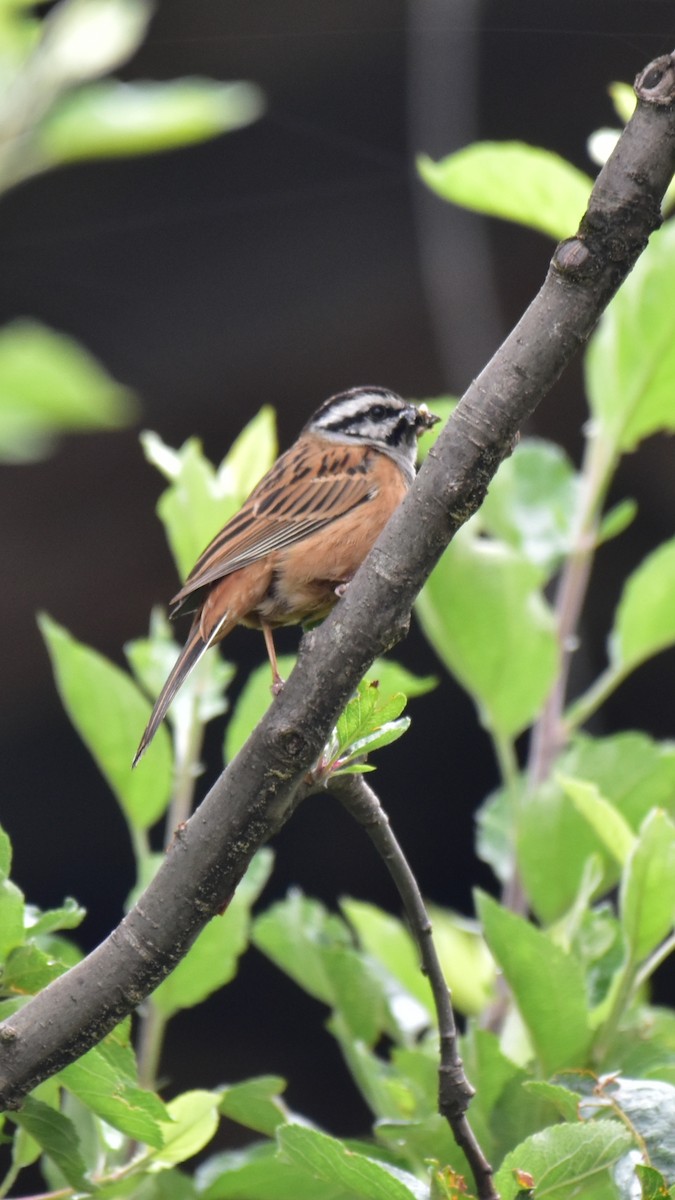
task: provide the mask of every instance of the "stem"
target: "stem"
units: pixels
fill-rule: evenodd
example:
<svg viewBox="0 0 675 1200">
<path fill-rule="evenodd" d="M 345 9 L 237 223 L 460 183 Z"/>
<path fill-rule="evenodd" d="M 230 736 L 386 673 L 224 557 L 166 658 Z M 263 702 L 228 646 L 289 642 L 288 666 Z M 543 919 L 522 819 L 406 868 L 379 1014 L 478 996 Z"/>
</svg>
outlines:
<svg viewBox="0 0 675 1200">
<path fill-rule="evenodd" d="M 636 972 L 634 982 L 634 988 L 636 992 L 643 986 L 670 954 L 675 950 L 675 932 L 665 939 L 661 944 L 643 964 L 640 970 Z"/>
<path fill-rule="evenodd" d="M 618 688 L 625 678 L 625 673 L 618 668 L 610 665 L 606 670 L 602 672 L 586 691 L 571 704 L 565 714 L 565 726 L 569 734 L 583 725 L 602 705 L 611 694 Z"/>
<path fill-rule="evenodd" d="M 636 985 L 637 975 L 636 967 L 631 957 L 626 964 L 615 992 L 610 1011 L 606 1020 L 598 1032 L 593 1051 L 596 1062 L 601 1063 L 611 1047 L 621 1019 Z"/>
<path fill-rule="evenodd" d="M 597 429 L 591 428 L 582 465 L 580 506 L 577 525 L 570 554 L 565 563 L 559 581 L 555 602 L 559 663 L 557 677 L 533 732 L 528 765 L 529 786 L 532 790 L 549 777 L 554 761 L 569 738 L 569 730 L 563 719 L 563 714 L 572 656 L 576 648 L 578 625 L 586 596 L 596 548 L 600 514 L 616 465 L 616 452 L 613 445 L 599 436 Z"/>
<path fill-rule="evenodd" d="M 456 1028 L 449 989 L 443 974 L 432 935 L 432 927 L 416 879 L 394 834 L 378 798 L 360 774 L 333 778 L 328 785 L 353 818 L 364 828 L 389 871 L 401 898 L 412 935 L 420 953 L 423 973 L 428 977 L 437 1014 L 440 1042 L 439 1087 L 439 1111 L 448 1121 L 456 1142 L 463 1151 L 473 1173 L 479 1200 L 498 1200 L 494 1187 L 491 1168 L 469 1124 L 466 1113 L 474 1091 L 465 1074 L 458 1050 Z"/>
<path fill-rule="evenodd" d="M 165 824 L 165 844 L 169 845 L 177 830 L 183 826 L 189 817 L 193 806 L 198 764 L 203 740 L 204 726 L 198 715 L 198 697 L 194 696 L 188 721 L 178 726 L 174 733 L 175 767 L 174 786 Z M 156 1091 L 159 1068 L 168 1018 L 158 1007 L 150 995 L 141 1011 L 137 1036 L 137 1049 L 139 1082 L 141 1087 Z"/>
</svg>

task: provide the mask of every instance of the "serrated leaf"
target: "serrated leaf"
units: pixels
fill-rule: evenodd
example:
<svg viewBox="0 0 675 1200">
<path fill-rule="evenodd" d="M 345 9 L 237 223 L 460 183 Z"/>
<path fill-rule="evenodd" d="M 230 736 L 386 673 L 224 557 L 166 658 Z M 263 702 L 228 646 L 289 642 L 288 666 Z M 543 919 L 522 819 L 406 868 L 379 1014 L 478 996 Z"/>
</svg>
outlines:
<svg viewBox="0 0 675 1200">
<path fill-rule="evenodd" d="M 492 536 L 500 539 L 521 553 L 530 561 L 550 573 L 570 549 L 575 526 L 579 485 L 578 477 L 566 453 L 555 444 L 541 439 L 529 438 L 519 443 L 511 456 L 503 461 L 491 483 L 480 511 L 480 522 Z"/>
<path fill-rule="evenodd" d="M 585 360 L 586 382 L 591 410 L 600 427 L 602 437 L 619 452 L 632 451 L 646 437 L 659 431 L 673 431 L 675 426 L 675 224 L 671 220 L 653 234 L 645 251 L 607 308 L 590 340 Z"/>
<path fill-rule="evenodd" d="M 471 145 L 435 163 L 425 155 L 418 157 L 418 170 L 425 183 L 442 198 L 478 212 L 523 224 L 553 237 L 556 241 L 572 235 L 576 230 L 587 206 L 593 180 L 553 152 L 518 142 L 484 142 Z"/>
<path fill-rule="evenodd" d="M 218 1091 L 193 1090 L 179 1095 L 167 1105 L 170 1120 L 162 1125 L 164 1137 L 163 1146 L 152 1156 L 151 1163 L 155 1169 L 171 1167 L 193 1157 L 211 1141 L 218 1127 L 219 1121 L 218 1106 L 222 1096 Z"/>
<path fill-rule="evenodd" d="M 231 761 L 264 715 L 272 701 L 270 665 L 266 662 L 250 673 L 242 690 L 226 729 L 224 753 L 226 761 Z M 436 686 L 438 680 L 434 676 L 419 677 L 408 671 L 399 664 L 387 659 L 380 659 L 375 661 L 365 677 L 367 681 L 378 681 L 382 696 L 390 696 L 396 693 L 402 693 L 409 698 L 424 694 Z M 287 679 L 296 663 L 295 655 L 281 655 L 278 660 L 280 675 Z"/>
<path fill-rule="evenodd" d="M 540 1200 L 563 1189 L 585 1188 L 593 1181 L 593 1177 L 609 1168 L 631 1147 L 632 1137 L 618 1121 L 601 1120 L 586 1124 L 562 1124 L 553 1126 L 527 1139 L 507 1155 L 495 1177 L 495 1185 L 502 1200 L 514 1200 L 520 1188 L 514 1174 L 516 1170 L 528 1172 L 534 1179 L 535 1195 Z"/>
<path fill-rule="evenodd" d="M 295 1125 L 286 1125 L 279 1130 L 277 1135 L 281 1152 L 286 1160 L 304 1169 L 324 1182 L 338 1181 L 355 1198 L 366 1200 L 428 1200 L 428 1187 L 407 1172 L 378 1162 L 352 1150 L 336 1139 L 312 1129 Z"/>
<path fill-rule="evenodd" d="M 150 715 L 150 705 L 130 678 L 96 651 L 78 641 L 46 614 L 41 614 L 39 624 L 51 658 L 59 692 L 71 720 L 109 784 L 130 824 L 138 829 L 148 829 L 166 809 L 172 787 L 172 761 L 168 735 L 165 729 L 159 729 L 144 761 L 134 771 L 130 765 L 141 733 Z"/>
<path fill-rule="evenodd" d="M 169 1017 L 177 1011 L 200 1003 L 216 990 L 231 980 L 236 973 L 238 960 L 248 944 L 251 908 L 268 880 L 272 868 L 273 856 L 271 850 L 263 849 L 256 854 L 225 912 L 213 918 L 203 929 L 186 955 L 153 994 L 153 1001 L 164 1015 Z"/>
<path fill-rule="evenodd" d="M 529 922 L 502 907 L 485 894 L 478 893 L 476 901 L 486 940 L 512 991 L 515 1002 L 530 1034 L 535 1051 L 545 1073 L 550 1074 L 565 1067 L 580 1067 L 585 1064 L 592 1037 L 585 1001 L 583 973 L 577 960 L 560 949 L 544 933 Z"/>
<path fill-rule="evenodd" d="M 633 962 L 640 962 L 663 940 L 672 929 L 675 918 L 675 825 L 662 811 L 654 809 L 645 819 L 626 866 L 620 889 L 620 908 L 622 924 Z"/>
<path fill-rule="evenodd" d="M 5 326 L 0 332 L 0 461 L 21 462 L 43 457 L 52 447 L 54 440 L 63 433 L 98 429 L 116 429 L 130 424 L 135 417 L 135 402 L 131 392 L 114 381 L 94 358 L 72 338 L 53 331 L 35 321 L 22 319 Z"/>
<path fill-rule="evenodd" d="M 626 674 L 654 655 L 675 644 L 675 606 L 671 603 L 675 584 L 675 539 L 671 539 L 646 557 L 626 581 L 615 616 L 613 629 L 609 641 L 611 660 L 616 668 Z"/>
<path fill-rule="evenodd" d="M 638 1162 L 635 1166 L 635 1171 L 641 1187 L 641 1200 L 663 1200 L 669 1195 L 667 1182 L 663 1175 L 653 1167 Z"/>
<path fill-rule="evenodd" d="M 472 696 L 485 727 L 505 737 L 513 737 L 527 727 L 535 717 L 556 675 L 557 645 L 552 614 L 541 593 L 542 571 L 509 546 L 476 536 L 472 528 L 461 529 L 433 571 L 417 601 L 417 612 L 425 635 L 443 662 Z"/>
<path fill-rule="evenodd" d="M 120 1070 L 114 1054 L 109 1054 L 100 1047 L 95 1047 L 58 1073 L 60 1081 L 88 1107 L 109 1124 L 135 1140 L 157 1147 L 162 1145 L 162 1123 L 166 1118 L 166 1107 L 157 1095 L 139 1087 L 130 1080 L 127 1073 Z"/>
<path fill-rule="evenodd" d="M 623 1115 L 627 1123 L 644 1140 L 650 1164 L 664 1175 L 669 1182 L 675 1178 L 675 1086 L 660 1080 L 638 1080 L 626 1078 L 609 1079 L 582 1101 L 582 1112 L 593 1113 L 605 1110 L 618 1111 Z M 633 1177 L 635 1164 L 632 1154 L 618 1162 L 615 1172 L 621 1190 L 625 1195 Z"/>
<path fill-rule="evenodd" d="M 64 97 L 49 113 L 37 130 L 38 150 L 51 165 L 86 159 L 154 153 L 201 141 L 247 124 L 259 117 L 263 110 L 262 93 L 255 86 L 242 82 L 220 83 L 207 79 L 189 78 L 164 82 L 146 81 L 123 82 L 112 80 L 80 88 Z"/>
<path fill-rule="evenodd" d="M 28 1095 L 24 1100 L 20 1111 L 11 1114 L 12 1120 L 29 1134 L 41 1146 L 44 1153 L 53 1161 L 67 1181 L 75 1190 L 89 1193 L 94 1189 L 87 1183 L 85 1165 L 79 1149 L 77 1134 L 71 1121 L 61 1113 L 42 1101 Z"/>
<path fill-rule="evenodd" d="M 636 838 L 628 823 L 616 807 L 603 797 L 596 784 L 558 774 L 557 781 L 578 811 L 588 822 L 603 844 L 619 865 L 624 865 L 634 846 Z"/>
</svg>

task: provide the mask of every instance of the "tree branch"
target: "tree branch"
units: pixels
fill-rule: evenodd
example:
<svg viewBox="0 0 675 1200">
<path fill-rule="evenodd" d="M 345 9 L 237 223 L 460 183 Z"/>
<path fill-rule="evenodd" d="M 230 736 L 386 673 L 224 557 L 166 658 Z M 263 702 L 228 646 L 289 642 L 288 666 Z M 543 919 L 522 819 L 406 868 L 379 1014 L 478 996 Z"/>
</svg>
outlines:
<svg viewBox="0 0 675 1200">
<path fill-rule="evenodd" d="M 675 59 L 669 54 L 652 62 L 636 80 L 639 107 L 598 179 L 578 235 L 557 247 L 544 285 L 508 339 L 467 392 L 419 474 L 418 479 L 331 616 L 303 640 L 298 664 L 282 692 L 236 759 L 221 776 L 190 820 L 177 830 L 162 867 L 141 898 L 110 936 L 83 961 L 50 985 L 0 1026 L 0 1108 L 17 1106 L 27 1091 L 91 1047 L 154 989 L 184 955 L 203 925 L 228 902 L 255 851 L 289 818 L 298 784 L 319 754 L 342 707 L 374 658 L 388 649 L 405 633 L 414 599 L 456 529 L 476 510 L 501 459 L 508 453 L 516 433 L 592 331 L 601 312 L 660 222 L 660 201 L 675 168 Z"/>
<path fill-rule="evenodd" d="M 423 971 L 428 978 L 437 1014 L 440 1044 L 439 1085 L 439 1111 L 447 1120 L 458 1145 L 463 1151 L 472 1170 L 479 1200 L 497 1200 L 491 1168 L 474 1134 L 466 1115 L 474 1090 L 466 1076 L 458 1049 L 456 1028 L 450 994 L 438 957 L 432 934 L 432 927 L 416 879 L 390 826 L 389 821 L 376 794 L 366 783 L 362 775 L 347 775 L 329 779 L 328 788 L 340 801 L 350 814 L 366 831 L 390 873 L 402 900 L 412 935 L 419 950 Z"/>
</svg>

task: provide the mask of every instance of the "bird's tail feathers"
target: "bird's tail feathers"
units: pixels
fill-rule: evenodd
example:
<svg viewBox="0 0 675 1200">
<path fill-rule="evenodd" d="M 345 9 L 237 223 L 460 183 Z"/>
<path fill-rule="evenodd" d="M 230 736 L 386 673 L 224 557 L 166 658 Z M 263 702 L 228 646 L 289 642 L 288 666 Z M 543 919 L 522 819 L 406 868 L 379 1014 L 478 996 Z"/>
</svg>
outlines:
<svg viewBox="0 0 675 1200">
<path fill-rule="evenodd" d="M 177 692 L 213 641 L 212 637 L 206 642 L 201 635 L 199 616 L 193 623 L 188 638 L 175 663 L 157 699 L 133 760 L 132 766 L 136 766 L 153 738 Z"/>
</svg>

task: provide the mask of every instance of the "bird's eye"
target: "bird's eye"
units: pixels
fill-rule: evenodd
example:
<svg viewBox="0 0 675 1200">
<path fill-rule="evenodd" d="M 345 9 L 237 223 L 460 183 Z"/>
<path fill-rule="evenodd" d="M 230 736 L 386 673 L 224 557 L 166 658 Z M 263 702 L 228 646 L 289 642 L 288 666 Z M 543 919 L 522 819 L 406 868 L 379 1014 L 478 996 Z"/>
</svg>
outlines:
<svg viewBox="0 0 675 1200">
<path fill-rule="evenodd" d="M 384 405 L 376 404 L 370 410 L 369 416 L 376 421 L 382 420 L 387 416 L 388 410 Z"/>
</svg>

